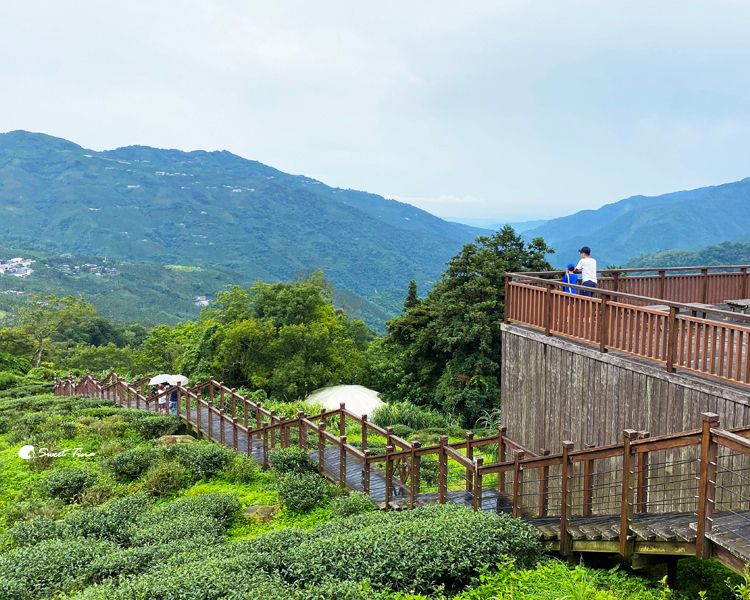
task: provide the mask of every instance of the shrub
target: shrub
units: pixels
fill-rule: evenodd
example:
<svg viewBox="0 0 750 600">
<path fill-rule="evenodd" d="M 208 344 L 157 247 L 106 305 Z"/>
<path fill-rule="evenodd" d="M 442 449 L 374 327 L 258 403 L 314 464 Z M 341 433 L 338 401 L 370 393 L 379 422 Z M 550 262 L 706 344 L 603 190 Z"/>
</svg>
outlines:
<svg viewBox="0 0 750 600">
<path fill-rule="evenodd" d="M 23 381 L 23 378 L 13 373 L 6 371 L 0 371 L 0 390 L 5 390 L 16 386 L 19 382 Z"/>
<path fill-rule="evenodd" d="M 345 519 L 339 519 L 319 526 L 297 546 L 287 551 L 282 572 L 288 580 L 314 583 L 326 574 L 340 581 L 357 581 L 368 579 L 374 587 L 403 591 L 413 590 L 426 593 L 442 585 L 448 590 L 457 590 L 470 583 L 484 566 L 502 562 L 504 556 L 513 557 L 519 566 L 529 566 L 537 561 L 541 553 L 538 531 L 530 525 L 506 515 L 477 513 L 458 505 L 434 505 L 409 511 L 385 513 L 374 512 Z"/>
<path fill-rule="evenodd" d="M 290 510 L 296 512 L 305 512 L 315 507 L 322 501 L 326 494 L 326 483 L 323 477 L 313 472 L 298 472 L 293 471 L 278 474 L 276 484 L 278 495 L 283 504 Z"/>
<path fill-rule="evenodd" d="M 99 455 L 108 458 L 120 453 L 125 450 L 125 445 L 120 441 L 114 441 L 107 441 L 102 443 L 99 448 Z"/>
<path fill-rule="evenodd" d="M 174 519 L 191 516 L 215 520 L 223 526 L 227 528 L 241 507 L 238 500 L 234 495 L 222 493 L 210 493 L 196 496 L 184 497 L 159 506 L 142 517 L 138 525 L 150 526 L 165 520 Z"/>
<path fill-rule="evenodd" d="M 339 517 L 347 517 L 372 511 L 375 508 L 368 495 L 358 492 L 354 492 L 346 496 L 335 498 L 331 503 L 331 507 L 335 515 Z"/>
<path fill-rule="evenodd" d="M 80 467 L 69 467 L 56 469 L 49 473 L 43 481 L 41 485 L 43 490 L 51 497 L 60 499 L 67 503 L 71 503 L 80 500 L 81 495 L 85 489 L 91 486 L 93 482 L 93 478 L 89 472 L 85 469 Z"/>
<path fill-rule="evenodd" d="M 237 454 L 224 470 L 224 476 L 229 482 L 237 484 L 243 484 L 250 483 L 260 469 L 259 465 L 251 458 Z"/>
<path fill-rule="evenodd" d="M 413 433 L 413 429 L 406 425 L 401 424 L 397 424 L 392 426 L 393 431 L 394 435 L 403 439 L 409 440 L 409 438 Z"/>
<path fill-rule="evenodd" d="M 60 531 L 55 521 L 48 517 L 38 517 L 27 521 L 19 521 L 9 529 L 8 534 L 9 539 L 17 546 L 27 546 L 39 543 L 46 540 L 60 537 Z"/>
<path fill-rule="evenodd" d="M 117 547 L 110 542 L 79 539 L 55 539 L 41 542 L 33 546 L 26 546 L 0 554 L 0 598 L 24 600 L 52 595 L 58 591 L 69 591 L 86 571 L 90 563 L 100 557 L 114 551 Z"/>
<path fill-rule="evenodd" d="M 96 484 L 84 490 L 80 499 L 81 504 L 92 506 L 98 506 L 105 502 L 113 496 L 114 490 L 112 486 L 106 483 L 104 484 Z"/>
<path fill-rule="evenodd" d="M 189 482 L 189 475 L 185 468 L 178 463 L 171 462 L 157 464 L 151 467 L 147 472 L 144 479 L 144 491 L 155 496 L 165 496 L 181 489 Z"/>
<path fill-rule="evenodd" d="M 456 422 L 430 409 L 420 407 L 407 401 L 386 404 L 378 408 L 373 412 L 372 419 L 373 423 L 383 428 L 400 424 L 407 426 L 414 430 L 421 430 L 429 428 L 446 428 L 457 425 Z"/>
<path fill-rule="evenodd" d="M 180 419 L 175 415 L 160 415 L 149 415 L 145 417 L 136 419 L 134 425 L 137 431 L 146 439 L 151 439 L 175 433 L 180 429 L 181 423 Z"/>
<path fill-rule="evenodd" d="M 145 447 L 136 447 L 120 453 L 104 461 L 104 467 L 111 472 L 114 477 L 119 480 L 124 481 L 136 479 L 152 465 L 157 459 L 156 453 L 153 449 Z"/>
<path fill-rule="evenodd" d="M 269 463 L 272 469 L 278 474 L 295 473 L 308 473 L 314 471 L 316 467 L 309 457 L 306 450 L 294 447 L 289 448 L 274 450 L 269 454 Z"/>
<path fill-rule="evenodd" d="M 426 456 L 421 459 L 420 479 L 422 483 L 428 486 L 434 486 L 438 484 L 439 476 L 439 461 L 435 458 Z"/>
<path fill-rule="evenodd" d="M 226 448 L 218 444 L 207 441 L 201 441 L 187 444 L 180 444 L 172 446 L 168 452 L 174 453 L 181 464 L 191 470 L 197 477 L 202 479 L 211 477 L 224 468 L 230 461 L 233 457 L 233 453 Z"/>
<path fill-rule="evenodd" d="M 149 498 L 143 493 L 136 493 L 113 500 L 101 507 L 81 509 L 67 516 L 61 525 L 62 534 L 66 537 L 94 537 L 113 541 L 119 544 L 125 544 L 129 542 L 133 525 L 144 515 L 151 505 Z"/>
<path fill-rule="evenodd" d="M 110 578 L 117 579 L 123 576 L 138 574 L 171 557 L 191 547 L 184 539 L 180 541 L 158 545 L 140 546 L 124 549 L 98 557 L 93 561 L 87 571 L 85 584 L 99 583 Z"/>
<path fill-rule="evenodd" d="M 163 520 L 143 528 L 134 533 L 131 542 L 134 546 L 155 545 L 187 540 L 200 544 L 213 544 L 218 542 L 224 530 L 220 522 L 215 519 L 192 515 L 184 515 L 177 518 Z"/>
</svg>

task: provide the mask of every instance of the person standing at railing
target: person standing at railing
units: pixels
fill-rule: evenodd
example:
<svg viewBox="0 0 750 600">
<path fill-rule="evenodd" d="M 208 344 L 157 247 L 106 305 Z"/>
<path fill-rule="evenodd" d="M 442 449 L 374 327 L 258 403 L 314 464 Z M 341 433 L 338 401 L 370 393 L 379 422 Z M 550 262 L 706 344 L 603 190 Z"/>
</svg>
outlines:
<svg viewBox="0 0 750 600">
<path fill-rule="evenodd" d="M 576 273 L 581 273 L 581 285 L 586 287 L 597 288 L 597 264 L 595 259 L 591 258 L 591 251 L 588 246 L 584 246 L 579 250 L 581 258 L 575 269 Z M 580 295 L 589 297 L 593 296 L 592 292 L 582 291 Z"/>
<path fill-rule="evenodd" d="M 566 272 L 561 280 L 565 283 L 576 285 L 578 282 L 578 277 L 575 272 L 576 266 L 574 263 L 569 263 L 566 268 Z M 574 288 L 567 287 L 563 288 L 565 293 L 574 294 L 578 294 L 578 290 Z"/>
<path fill-rule="evenodd" d="M 177 410 L 178 394 L 177 386 L 173 386 L 169 398 L 169 414 L 176 414 Z"/>
<path fill-rule="evenodd" d="M 167 389 L 165 384 L 159 384 L 156 392 L 158 395 L 158 411 L 163 414 L 167 415 L 167 405 L 166 407 L 167 399 Z"/>
</svg>

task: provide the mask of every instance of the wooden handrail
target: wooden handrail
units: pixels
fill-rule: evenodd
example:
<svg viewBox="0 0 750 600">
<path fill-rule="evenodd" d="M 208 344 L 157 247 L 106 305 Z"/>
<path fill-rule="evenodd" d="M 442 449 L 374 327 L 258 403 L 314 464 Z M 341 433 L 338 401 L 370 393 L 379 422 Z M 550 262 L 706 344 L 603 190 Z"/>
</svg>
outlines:
<svg viewBox="0 0 750 600">
<path fill-rule="evenodd" d="M 750 265 L 720 265 L 718 266 L 697 266 L 675 267 L 640 267 L 609 269 L 598 269 L 596 273 L 624 273 L 661 272 L 675 272 L 713 270 L 722 273 L 728 269 L 736 270 L 737 269 L 750 269 Z M 567 272 L 563 270 L 561 271 L 551 271 L 529 272 L 524 272 L 524 274 L 534 275 L 561 274 Z"/>
</svg>

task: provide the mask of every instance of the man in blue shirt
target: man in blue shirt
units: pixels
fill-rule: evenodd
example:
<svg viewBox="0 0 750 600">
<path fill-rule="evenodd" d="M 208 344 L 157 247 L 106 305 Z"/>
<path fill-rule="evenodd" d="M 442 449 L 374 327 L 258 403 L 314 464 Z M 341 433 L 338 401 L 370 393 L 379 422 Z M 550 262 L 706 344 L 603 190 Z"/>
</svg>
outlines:
<svg viewBox="0 0 750 600">
<path fill-rule="evenodd" d="M 566 268 L 566 272 L 561 280 L 565 283 L 577 285 L 578 281 L 578 277 L 575 273 L 576 265 L 572 263 L 569 263 Z M 565 287 L 564 290 L 565 293 L 578 294 L 578 290 L 569 287 Z"/>
</svg>

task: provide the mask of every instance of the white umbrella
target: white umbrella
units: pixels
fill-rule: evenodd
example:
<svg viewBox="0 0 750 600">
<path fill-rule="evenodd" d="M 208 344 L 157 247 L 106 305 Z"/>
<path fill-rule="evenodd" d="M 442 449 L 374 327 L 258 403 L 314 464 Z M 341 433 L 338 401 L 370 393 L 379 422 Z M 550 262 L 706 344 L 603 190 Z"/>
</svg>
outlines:
<svg viewBox="0 0 750 600">
<path fill-rule="evenodd" d="M 173 375 L 167 374 L 159 374 L 150 379 L 148 386 L 156 385 L 168 382 Z"/>
<path fill-rule="evenodd" d="M 341 402 L 343 402 L 348 410 L 358 415 L 365 414 L 369 416 L 379 407 L 384 403 L 378 398 L 378 392 L 359 385 L 339 385 L 320 389 L 313 392 L 307 399 L 307 403 L 312 404 L 318 403 L 328 410 L 335 410 L 339 408 Z"/>
<path fill-rule="evenodd" d="M 183 375 L 177 374 L 171 376 L 167 381 L 170 385 L 181 386 L 185 386 L 189 381 L 187 377 Z"/>
</svg>

